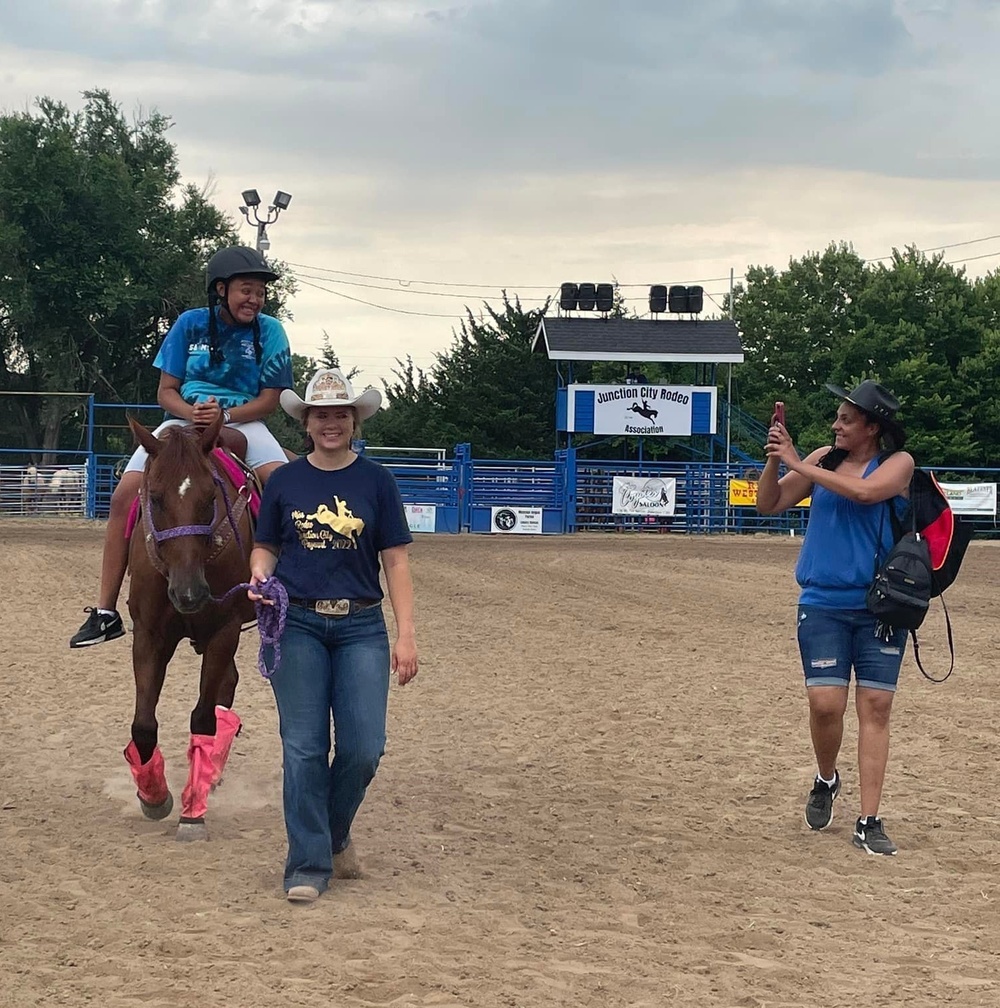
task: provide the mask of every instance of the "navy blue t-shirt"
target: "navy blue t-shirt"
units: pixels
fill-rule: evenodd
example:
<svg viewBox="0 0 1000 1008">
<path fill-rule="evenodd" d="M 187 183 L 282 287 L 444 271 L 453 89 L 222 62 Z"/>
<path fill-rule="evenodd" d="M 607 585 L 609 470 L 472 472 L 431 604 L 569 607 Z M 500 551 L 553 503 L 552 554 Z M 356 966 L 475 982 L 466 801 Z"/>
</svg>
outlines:
<svg viewBox="0 0 1000 1008">
<path fill-rule="evenodd" d="M 379 599 L 384 598 L 379 581 L 379 552 L 388 548 L 413 542 L 394 477 L 386 468 L 361 455 L 345 468 L 329 472 L 315 467 L 305 457 L 282 466 L 271 474 L 263 494 L 255 541 L 279 552 L 275 573 L 291 597 L 310 599 L 342 598 Z"/>
</svg>

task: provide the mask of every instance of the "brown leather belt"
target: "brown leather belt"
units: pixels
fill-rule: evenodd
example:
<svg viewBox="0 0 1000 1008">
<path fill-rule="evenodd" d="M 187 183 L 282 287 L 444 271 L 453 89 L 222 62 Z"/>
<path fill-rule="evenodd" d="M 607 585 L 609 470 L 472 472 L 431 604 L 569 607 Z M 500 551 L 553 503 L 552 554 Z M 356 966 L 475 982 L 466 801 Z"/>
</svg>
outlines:
<svg viewBox="0 0 1000 1008">
<path fill-rule="evenodd" d="M 288 601 L 293 605 L 314 611 L 318 614 L 337 617 L 344 617 L 382 604 L 380 599 L 307 599 L 290 597 Z"/>
</svg>

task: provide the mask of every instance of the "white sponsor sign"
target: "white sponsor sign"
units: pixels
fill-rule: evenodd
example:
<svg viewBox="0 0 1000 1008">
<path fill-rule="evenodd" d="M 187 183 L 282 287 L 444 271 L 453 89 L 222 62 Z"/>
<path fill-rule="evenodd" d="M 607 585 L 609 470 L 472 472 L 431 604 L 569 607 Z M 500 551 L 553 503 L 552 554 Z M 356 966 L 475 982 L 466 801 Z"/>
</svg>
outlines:
<svg viewBox="0 0 1000 1008">
<path fill-rule="evenodd" d="M 646 515 L 671 516 L 675 514 L 676 482 L 675 478 L 641 477 L 617 477 L 613 477 L 613 492 L 612 513 L 619 515 Z"/>
<path fill-rule="evenodd" d="M 958 484 L 954 483 L 940 483 L 954 513 L 960 515 L 986 515 L 995 516 L 997 512 L 997 483 Z"/>
<path fill-rule="evenodd" d="M 682 436 L 692 434 L 692 406 L 694 386 L 599 385 L 594 387 L 594 434 L 623 434 L 635 436 Z"/>
<path fill-rule="evenodd" d="M 404 504 L 404 510 L 410 532 L 427 532 L 431 533 L 435 531 L 436 515 L 436 505 L 424 505 Z"/>
<path fill-rule="evenodd" d="M 501 533 L 515 533 L 542 534 L 542 508 L 506 507 L 491 507 L 491 531 Z"/>
</svg>

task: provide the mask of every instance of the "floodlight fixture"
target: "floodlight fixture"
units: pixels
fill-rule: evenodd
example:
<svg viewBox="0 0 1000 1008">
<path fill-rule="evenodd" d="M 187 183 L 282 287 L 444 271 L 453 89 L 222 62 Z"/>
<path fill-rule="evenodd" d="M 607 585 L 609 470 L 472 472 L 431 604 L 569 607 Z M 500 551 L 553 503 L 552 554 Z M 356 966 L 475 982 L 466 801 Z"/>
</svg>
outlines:
<svg viewBox="0 0 1000 1008">
<path fill-rule="evenodd" d="M 578 300 L 579 288 L 577 284 L 568 282 L 560 285 L 560 296 L 559 305 L 561 310 L 568 311 L 576 310 Z"/>
<path fill-rule="evenodd" d="M 668 294 L 666 285 L 656 284 L 649 287 L 649 310 L 651 314 L 665 313 L 667 309 Z"/>
<path fill-rule="evenodd" d="M 250 189 L 242 192 L 243 205 L 239 209 L 248 222 L 257 227 L 256 249 L 260 252 L 264 252 L 271 246 L 266 228 L 275 222 L 283 210 L 287 209 L 291 201 L 291 194 L 278 190 L 275 195 L 273 204 L 266 207 L 266 213 L 260 209 L 262 203 L 257 189 Z"/>
<path fill-rule="evenodd" d="M 596 285 L 596 308 L 599 312 L 608 313 L 612 311 L 614 307 L 614 285 L 611 283 L 600 283 Z"/>
<path fill-rule="evenodd" d="M 704 305 L 703 294 L 703 286 L 687 286 L 687 312 L 695 314 L 702 312 Z"/>
</svg>

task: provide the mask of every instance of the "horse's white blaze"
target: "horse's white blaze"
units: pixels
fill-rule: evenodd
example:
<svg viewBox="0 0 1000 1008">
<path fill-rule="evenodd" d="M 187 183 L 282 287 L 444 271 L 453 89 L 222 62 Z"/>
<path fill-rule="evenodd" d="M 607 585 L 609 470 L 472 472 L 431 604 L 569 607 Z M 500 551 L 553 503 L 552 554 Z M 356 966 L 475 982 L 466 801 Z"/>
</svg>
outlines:
<svg viewBox="0 0 1000 1008">
<path fill-rule="evenodd" d="M 178 488 L 178 495 L 182 498 L 191 487 L 192 483 L 190 477 L 185 477 Z"/>
</svg>

